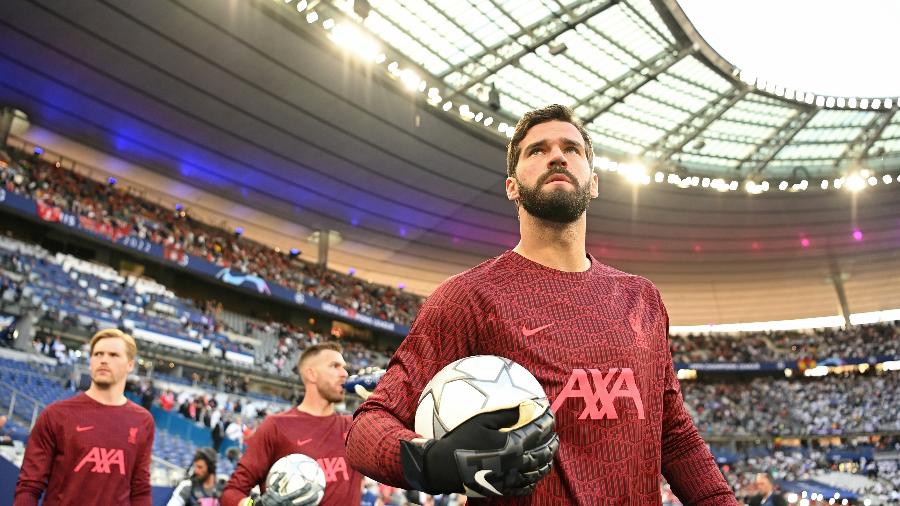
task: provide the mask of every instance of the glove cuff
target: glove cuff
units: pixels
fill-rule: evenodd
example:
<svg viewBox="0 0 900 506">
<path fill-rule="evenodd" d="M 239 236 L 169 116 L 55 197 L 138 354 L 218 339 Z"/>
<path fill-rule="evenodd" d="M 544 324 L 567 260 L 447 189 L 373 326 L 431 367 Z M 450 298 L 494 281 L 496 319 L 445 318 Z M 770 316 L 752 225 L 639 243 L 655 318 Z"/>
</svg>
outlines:
<svg viewBox="0 0 900 506">
<path fill-rule="evenodd" d="M 415 439 L 410 441 L 404 440 L 400 440 L 401 450 L 401 461 L 404 477 L 412 490 L 416 490 L 432 494 L 441 493 L 433 489 L 427 478 L 425 467 L 426 452 L 435 444 L 436 440 L 432 439 Z"/>
</svg>

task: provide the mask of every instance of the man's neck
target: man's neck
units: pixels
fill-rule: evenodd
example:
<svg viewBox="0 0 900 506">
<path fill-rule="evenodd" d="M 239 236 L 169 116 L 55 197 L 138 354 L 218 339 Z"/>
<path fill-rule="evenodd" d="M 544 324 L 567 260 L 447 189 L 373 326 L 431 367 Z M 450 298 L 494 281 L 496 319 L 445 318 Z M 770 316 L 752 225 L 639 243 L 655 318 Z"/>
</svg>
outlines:
<svg viewBox="0 0 900 506">
<path fill-rule="evenodd" d="M 214 474 L 209 474 L 205 481 L 202 484 L 205 489 L 209 489 L 213 487 L 215 485 L 216 477 Z"/>
<path fill-rule="evenodd" d="M 315 393 L 308 390 L 302 402 L 297 408 L 300 411 L 316 416 L 328 416 L 334 414 L 334 404 Z"/>
<path fill-rule="evenodd" d="M 88 390 L 84 393 L 89 397 L 103 405 L 118 406 L 126 404 L 127 400 L 124 395 L 124 384 L 120 385 L 114 385 L 109 388 L 99 388 L 96 384 L 92 383 Z"/>
<path fill-rule="evenodd" d="M 566 272 L 582 272 L 590 268 L 590 262 L 587 258 L 585 244 L 586 216 L 582 215 L 578 220 L 569 224 L 561 224 L 535 218 L 520 208 L 519 214 L 520 224 L 520 241 L 513 250 L 515 252 L 530 260 L 550 268 Z"/>
</svg>

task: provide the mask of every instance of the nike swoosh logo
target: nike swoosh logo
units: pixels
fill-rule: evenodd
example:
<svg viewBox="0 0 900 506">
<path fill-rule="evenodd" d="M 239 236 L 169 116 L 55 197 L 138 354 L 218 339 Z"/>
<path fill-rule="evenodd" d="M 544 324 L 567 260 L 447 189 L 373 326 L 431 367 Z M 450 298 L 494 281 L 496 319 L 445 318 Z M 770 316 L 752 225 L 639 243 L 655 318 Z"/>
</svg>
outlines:
<svg viewBox="0 0 900 506">
<path fill-rule="evenodd" d="M 497 495 L 502 495 L 500 491 L 499 491 L 484 478 L 493 471 L 489 470 L 480 470 L 475 473 L 474 478 L 475 482 L 490 491 Z"/>
<path fill-rule="evenodd" d="M 534 329 L 527 329 L 523 324 L 522 332 L 525 337 L 529 337 L 541 331 L 554 325 L 554 323 L 550 323 Z"/>
<path fill-rule="evenodd" d="M 297 446 L 303 446 L 308 443 L 313 439 L 310 438 L 308 439 L 302 440 L 298 439 L 296 442 Z"/>
<path fill-rule="evenodd" d="M 94 426 L 83 426 L 85 427 L 80 426 L 76 426 L 76 431 L 78 432 L 82 432 L 94 429 Z"/>
</svg>

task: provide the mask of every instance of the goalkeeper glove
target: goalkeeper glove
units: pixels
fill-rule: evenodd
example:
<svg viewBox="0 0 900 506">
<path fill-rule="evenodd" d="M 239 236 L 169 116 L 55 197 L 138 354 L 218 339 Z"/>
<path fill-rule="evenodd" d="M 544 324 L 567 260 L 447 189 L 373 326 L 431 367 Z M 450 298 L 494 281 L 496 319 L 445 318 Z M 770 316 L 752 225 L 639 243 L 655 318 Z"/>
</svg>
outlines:
<svg viewBox="0 0 900 506">
<path fill-rule="evenodd" d="M 324 491 L 315 487 L 312 482 L 307 482 L 298 490 L 288 493 L 281 492 L 282 481 L 286 479 L 284 473 L 278 473 L 275 478 L 264 494 L 252 500 L 247 506 L 313 506 L 318 504 L 324 495 Z"/>
<path fill-rule="evenodd" d="M 538 481 L 548 474 L 559 445 L 553 413 L 546 407 L 530 402 L 514 408 L 479 414 L 464 422 L 440 439 L 401 441 L 401 456 L 405 478 L 412 488 L 431 494 L 461 492 L 473 497 L 528 495 L 533 491 Z"/>
</svg>

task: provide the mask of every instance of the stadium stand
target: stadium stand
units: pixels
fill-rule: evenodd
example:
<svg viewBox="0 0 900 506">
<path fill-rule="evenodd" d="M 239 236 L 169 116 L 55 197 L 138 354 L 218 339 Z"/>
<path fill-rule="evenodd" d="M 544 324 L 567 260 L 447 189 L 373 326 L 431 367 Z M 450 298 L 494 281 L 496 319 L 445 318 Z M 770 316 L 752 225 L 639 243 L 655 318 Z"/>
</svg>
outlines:
<svg viewBox="0 0 900 506">
<path fill-rule="evenodd" d="M 350 276 L 314 266 L 227 231 L 198 222 L 189 216 L 187 210 L 164 209 L 112 185 L 104 185 L 27 153 L 10 149 L 14 163 L 0 169 L 0 185 L 7 190 L 40 201 L 48 213 L 63 211 L 97 221 L 112 234 L 129 235 L 164 246 L 169 258 L 176 258 L 183 252 L 198 256 L 216 264 L 257 275 L 346 308 L 409 326 L 421 302 L 421 297 L 390 287 L 371 284 Z"/>
</svg>

